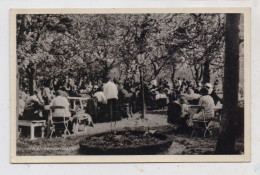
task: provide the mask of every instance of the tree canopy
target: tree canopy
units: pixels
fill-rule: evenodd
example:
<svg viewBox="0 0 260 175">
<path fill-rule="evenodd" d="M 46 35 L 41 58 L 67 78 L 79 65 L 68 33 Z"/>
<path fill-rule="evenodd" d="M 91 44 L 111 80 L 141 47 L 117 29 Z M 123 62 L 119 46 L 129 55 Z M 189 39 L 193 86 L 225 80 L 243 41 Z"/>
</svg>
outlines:
<svg viewBox="0 0 260 175">
<path fill-rule="evenodd" d="M 144 68 L 145 81 L 149 82 L 153 79 L 168 75 L 174 80 L 176 71 L 183 65 L 189 66 L 194 79 L 197 83 L 202 80 L 209 81 L 210 72 L 209 65 L 216 71 L 222 69 L 224 57 L 224 33 L 225 23 L 223 14 L 103 14 L 69 15 L 48 15 L 25 14 L 23 15 L 17 15 L 17 58 L 20 86 L 25 86 L 29 84 L 29 89 L 33 88 L 34 84 L 45 85 L 56 78 L 63 80 L 66 75 L 75 78 L 78 82 L 82 79 L 92 81 L 104 80 L 105 77 L 112 73 L 123 82 L 128 78 L 132 78 L 138 75 L 140 67 Z"/>
</svg>

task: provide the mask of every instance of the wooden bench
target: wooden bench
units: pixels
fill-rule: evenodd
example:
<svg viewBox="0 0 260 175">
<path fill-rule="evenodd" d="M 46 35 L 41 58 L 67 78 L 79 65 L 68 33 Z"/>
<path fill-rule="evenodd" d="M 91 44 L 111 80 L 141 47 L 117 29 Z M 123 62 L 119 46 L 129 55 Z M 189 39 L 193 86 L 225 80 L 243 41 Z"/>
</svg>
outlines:
<svg viewBox="0 0 260 175">
<path fill-rule="evenodd" d="M 41 136 L 43 139 L 44 135 L 44 130 L 46 125 L 46 121 L 44 120 L 18 120 L 18 126 L 23 126 L 30 127 L 30 138 L 31 140 L 36 138 L 33 136 L 35 136 L 34 132 L 35 134 L 34 130 L 35 132 L 35 127 L 41 127 Z M 19 134 L 18 135 L 19 137 Z"/>
</svg>

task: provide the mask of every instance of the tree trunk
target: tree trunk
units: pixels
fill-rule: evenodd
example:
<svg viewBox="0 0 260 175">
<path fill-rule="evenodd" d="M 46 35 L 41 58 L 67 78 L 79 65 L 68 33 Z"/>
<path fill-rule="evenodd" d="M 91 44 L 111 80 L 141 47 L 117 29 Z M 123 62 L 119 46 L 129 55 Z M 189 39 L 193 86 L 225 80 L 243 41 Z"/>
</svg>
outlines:
<svg viewBox="0 0 260 175">
<path fill-rule="evenodd" d="M 146 115 L 145 110 L 145 104 L 144 89 L 143 74 L 143 68 L 140 68 L 140 78 L 141 88 L 141 92 L 139 93 L 141 93 L 142 107 L 142 114 L 141 118 L 144 119 L 145 117 L 145 113 Z"/>
<path fill-rule="evenodd" d="M 209 70 L 210 62 L 207 60 L 206 60 L 203 66 L 204 66 L 203 79 L 203 83 L 205 84 L 206 83 L 210 83 L 210 68 Z"/>
<path fill-rule="evenodd" d="M 194 65 L 195 71 L 195 80 L 197 87 L 199 83 L 199 78 L 198 71 L 195 67 Z"/>
<path fill-rule="evenodd" d="M 28 82 L 29 94 L 32 95 L 34 91 L 34 82 L 35 68 L 33 63 L 30 63 L 27 68 L 26 72 L 27 74 Z"/>
<path fill-rule="evenodd" d="M 173 65 L 172 68 L 171 80 L 173 85 L 174 85 L 175 71 L 176 73 L 175 65 Z"/>
<path fill-rule="evenodd" d="M 223 105 L 223 116 L 221 122 L 220 133 L 217 144 L 216 149 L 216 154 L 235 154 L 236 129 L 235 124 L 237 122 L 238 114 L 238 95 L 239 73 L 239 30 L 238 26 L 240 18 L 240 14 L 226 14 L 226 20 L 225 51 L 225 60 L 224 71 L 223 98 L 224 96 Z"/>
</svg>

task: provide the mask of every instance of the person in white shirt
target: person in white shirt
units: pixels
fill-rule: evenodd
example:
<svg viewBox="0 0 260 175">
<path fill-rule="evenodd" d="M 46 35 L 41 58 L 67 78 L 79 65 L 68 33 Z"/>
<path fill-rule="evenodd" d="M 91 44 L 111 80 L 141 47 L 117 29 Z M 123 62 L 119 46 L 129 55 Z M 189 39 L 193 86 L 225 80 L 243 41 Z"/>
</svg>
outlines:
<svg viewBox="0 0 260 175">
<path fill-rule="evenodd" d="M 109 78 L 107 83 L 105 85 L 104 83 L 103 90 L 104 94 L 107 100 L 108 110 L 109 108 L 109 114 L 111 121 L 115 120 L 120 116 L 116 116 L 117 108 L 118 93 L 118 89 L 116 85 L 113 83 L 111 78 Z"/>
<path fill-rule="evenodd" d="M 182 85 L 182 79 L 181 81 L 179 77 L 178 80 L 178 84 L 180 88 Z"/>
<path fill-rule="evenodd" d="M 210 119 L 214 118 L 214 106 L 215 106 L 213 98 L 208 94 L 208 90 L 206 88 L 202 88 L 204 89 L 201 89 L 201 92 L 202 96 L 199 101 L 199 106 L 203 106 L 204 108 L 204 110 L 202 110 L 198 113 L 193 116 L 192 119 L 204 120 L 203 119 L 205 116 L 205 119 Z"/>
<path fill-rule="evenodd" d="M 113 83 L 111 79 L 110 78 L 106 84 L 104 84 L 103 91 L 105 96 L 107 100 L 112 99 L 118 99 L 118 90 L 117 86 Z"/>
<path fill-rule="evenodd" d="M 71 114 L 69 110 L 69 103 L 67 99 L 68 98 L 63 97 L 63 91 L 59 90 L 58 90 L 56 94 L 56 97 L 53 99 L 52 100 L 50 104 L 50 106 L 61 106 L 65 107 L 65 117 L 70 117 L 71 115 Z M 63 109 L 55 109 L 53 115 L 53 116 L 57 115 L 61 116 L 59 115 L 63 115 L 64 111 Z"/>
</svg>

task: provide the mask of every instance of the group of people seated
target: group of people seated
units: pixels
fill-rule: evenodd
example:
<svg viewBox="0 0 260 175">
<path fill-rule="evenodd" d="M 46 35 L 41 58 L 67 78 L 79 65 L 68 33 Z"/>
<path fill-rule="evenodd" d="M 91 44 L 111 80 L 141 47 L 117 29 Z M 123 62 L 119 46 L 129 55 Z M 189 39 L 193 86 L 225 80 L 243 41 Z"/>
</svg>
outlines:
<svg viewBox="0 0 260 175">
<path fill-rule="evenodd" d="M 142 91 L 140 83 L 127 80 L 124 81 L 124 83 L 120 83 L 112 78 L 107 77 L 107 81 L 93 84 L 91 82 L 85 83 L 81 82 L 77 87 L 75 81 L 71 78 L 67 78 L 64 84 L 62 84 L 55 80 L 52 86 L 41 88 L 43 89 L 37 88 L 33 91 L 29 93 L 21 90 L 19 92 L 19 119 L 24 120 L 48 120 L 50 106 L 64 106 L 65 110 L 65 117 L 69 117 L 71 122 L 77 113 L 70 100 L 70 97 L 76 97 L 89 99 L 84 107 L 83 112 L 89 114 L 92 118 L 94 122 L 104 122 L 120 120 L 122 118 L 127 118 L 132 117 L 132 113 L 141 111 L 142 103 Z M 209 118 L 214 117 L 214 106 L 223 100 L 217 96 L 217 91 L 211 84 L 207 83 L 202 86 L 201 82 L 197 85 L 193 82 L 178 78 L 172 84 L 164 79 L 158 82 L 154 80 L 148 83 L 144 82 L 143 90 L 146 107 L 147 110 L 164 109 L 168 104 L 168 122 L 184 124 L 187 120 L 188 114 L 186 107 L 187 104 L 195 104 L 203 106 L 205 109 L 197 113 L 193 118 L 199 118 L 203 115 Z M 53 112 L 59 114 L 64 111 L 57 109 Z M 72 125 L 70 125 L 68 129 L 72 130 Z"/>
<path fill-rule="evenodd" d="M 215 88 L 214 89 L 210 83 L 207 83 L 203 85 L 201 84 L 200 83 L 196 89 L 187 83 L 186 92 L 188 93 L 178 91 L 178 89 L 172 92 L 171 97 L 172 97 L 170 102 L 168 105 L 168 112 L 167 110 L 168 118 L 168 122 L 174 124 L 178 125 L 182 133 L 188 127 L 193 125 L 192 121 L 196 120 L 203 121 L 207 120 L 206 121 L 210 120 L 214 118 L 215 110 L 216 109 L 214 109 L 216 105 L 220 105 L 221 107 L 222 100 L 217 94 Z M 195 112 L 190 109 L 189 110 L 189 105 L 196 105 L 197 108 L 196 108 Z"/>
<path fill-rule="evenodd" d="M 90 92 L 86 95 L 78 98 L 83 98 L 88 100 L 84 107 L 79 111 L 90 115 L 94 122 L 102 122 L 119 120 L 125 117 L 131 117 L 130 101 L 131 94 L 127 92 L 122 84 L 118 85 L 115 84 L 112 79 L 108 79 L 107 83 L 104 83 L 102 87 L 97 86 L 93 86 Z M 56 109 L 53 111 L 53 115 L 64 115 L 64 111 L 65 109 L 65 117 L 70 119 L 69 129 L 72 133 L 72 124 L 75 117 L 78 111 L 76 111 L 73 105 L 81 105 L 77 103 L 73 104 L 70 97 L 69 93 L 62 85 L 58 90 L 54 91 L 47 87 L 40 89 L 39 88 L 28 94 L 21 90 L 19 92 L 19 120 L 45 120 L 47 121 L 50 114 L 50 108 L 53 106 L 61 106 L 65 108 L 63 109 Z"/>
</svg>

